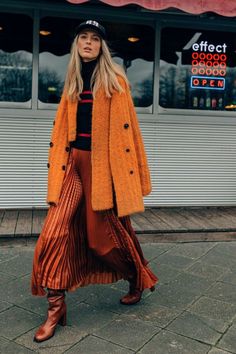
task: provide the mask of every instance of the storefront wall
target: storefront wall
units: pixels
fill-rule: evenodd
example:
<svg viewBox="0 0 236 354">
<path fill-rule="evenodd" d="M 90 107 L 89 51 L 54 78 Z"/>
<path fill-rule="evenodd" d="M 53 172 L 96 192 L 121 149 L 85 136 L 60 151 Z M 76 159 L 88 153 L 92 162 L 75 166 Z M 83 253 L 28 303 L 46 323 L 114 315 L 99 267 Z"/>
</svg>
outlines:
<svg viewBox="0 0 236 354">
<path fill-rule="evenodd" d="M 1 4 L 0 10 L 10 13 L 28 13 L 34 18 L 33 25 L 33 51 L 37 52 L 40 45 L 38 35 L 40 17 L 61 16 L 83 19 L 96 14 L 96 18 L 101 16 L 104 21 L 141 24 L 139 26 L 152 26 L 154 35 L 153 46 L 154 55 L 152 104 L 150 105 L 150 92 L 144 97 L 135 97 L 139 120 L 146 148 L 152 176 L 153 190 L 151 195 L 145 198 L 145 206 L 169 206 L 236 205 L 236 134 L 235 113 L 219 109 L 205 109 L 197 107 L 182 107 L 177 96 L 175 107 L 169 107 L 168 100 L 163 99 L 159 92 L 166 92 L 161 77 L 165 70 L 162 56 L 169 43 L 160 44 L 160 27 L 190 27 L 197 28 L 201 22 L 201 28 L 218 29 L 220 24 L 228 31 L 228 25 L 234 32 L 230 19 L 213 20 L 208 26 L 209 19 L 196 17 L 196 23 L 192 25 L 194 19 L 184 15 L 168 15 L 149 12 L 133 13 L 129 10 L 108 8 L 104 10 L 94 9 L 78 6 L 73 8 L 68 4 L 57 6 L 57 14 L 53 10 L 53 6 L 49 4 L 40 7 L 40 2 L 32 9 L 29 5 L 15 6 L 14 1 L 6 4 Z M 23 103 L 9 102 L 0 101 L 0 208 L 19 208 L 46 207 L 45 203 L 47 171 L 46 164 L 52 124 L 55 115 L 56 105 L 52 103 L 52 97 L 48 98 L 43 90 L 43 78 L 38 77 L 38 68 L 40 64 L 37 56 L 33 55 L 32 70 L 32 92 L 31 99 Z M 143 54 L 142 60 L 150 72 L 151 58 Z M 132 72 L 132 66 L 130 70 L 133 82 L 139 81 L 139 71 Z M 193 97 L 193 104 L 200 103 L 200 95 Z M 167 51 L 167 56 L 166 63 L 170 57 Z M 42 88 L 38 89 L 39 80 Z M 143 68 L 143 62 L 138 64 Z M 171 94 L 174 98 L 176 93 Z M 208 102 L 205 96 L 204 101 Z M 217 99 L 220 102 L 218 94 Z"/>
</svg>

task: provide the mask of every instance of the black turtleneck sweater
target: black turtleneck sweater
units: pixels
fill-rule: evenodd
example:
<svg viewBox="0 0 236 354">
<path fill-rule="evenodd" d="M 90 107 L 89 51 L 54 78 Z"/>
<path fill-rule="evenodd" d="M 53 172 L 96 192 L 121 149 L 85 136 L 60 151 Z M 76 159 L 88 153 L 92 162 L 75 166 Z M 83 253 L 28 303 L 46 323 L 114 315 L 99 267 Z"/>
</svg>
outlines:
<svg viewBox="0 0 236 354">
<path fill-rule="evenodd" d="M 97 63 L 96 59 L 89 62 L 82 62 L 82 68 L 81 73 L 83 81 L 83 91 L 80 96 L 81 100 L 78 101 L 77 118 L 77 133 L 76 140 L 71 143 L 71 147 L 83 150 L 91 151 L 91 139 L 92 117 L 92 110 L 93 98 L 91 90 L 91 78 L 94 70 Z"/>
</svg>

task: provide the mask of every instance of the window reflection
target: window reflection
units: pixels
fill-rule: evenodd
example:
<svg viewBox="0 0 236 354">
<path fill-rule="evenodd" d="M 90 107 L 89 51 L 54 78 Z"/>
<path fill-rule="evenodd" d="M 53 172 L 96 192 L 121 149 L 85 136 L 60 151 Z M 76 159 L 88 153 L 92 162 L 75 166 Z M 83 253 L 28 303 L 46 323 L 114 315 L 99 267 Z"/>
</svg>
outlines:
<svg viewBox="0 0 236 354">
<path fill-rule="evenodd" d="M 149 26 L 114 23 L 102 21 L 106 28 L 108 36 L 108 43 L 115 61 L 124 67 L 131 84 L 131 88 L 134 101 L 136 107 L 152 107 L 153 99 L 153 73 L 154 51 L 154 30 Z M 41 19 L 40 26 L 40 45 L 39 68 L 39 100 L 43 103 L 55 103 L 59 102 L 63 87 L 65 78 L 66 70 L 69 58 L 70 46 L 72 42 L 75 28 L 82 20 L 78 21 L 77 19 L 63 18 L 46 17 Z"/>
<path fill-rule="evenodd" d="M 235 33 L 226 32 L 212 31 L 198 29 L 168 28 L 163 28 L 161 35 L 160 85 L 160 94 L 159 101 L 161 106 L 167 108 L 176 108 L 206 110 L 236 110 L 236 57 L 235 53 L 236 47 Z"/>
<path fill-rule="evenodd" d="M 31 99 L 32 81 L 32 44 L 33 22 L 31 18 L 26 15 L 2 13 L 0 15 L 0 79 L 1 84 L 0 87 L 0 101 L 5 102 L 26 102 Z"/>
</svg>

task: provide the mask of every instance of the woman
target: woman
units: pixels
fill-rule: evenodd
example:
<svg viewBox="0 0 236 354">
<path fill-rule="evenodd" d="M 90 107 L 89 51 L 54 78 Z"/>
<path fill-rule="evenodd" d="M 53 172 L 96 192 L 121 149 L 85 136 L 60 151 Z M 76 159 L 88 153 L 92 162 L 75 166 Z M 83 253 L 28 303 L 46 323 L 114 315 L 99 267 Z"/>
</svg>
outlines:
<svg viewBox="0 0 236 354">
<path fill-rule="evenodd" d="M 32 295 L 44 295 L 48 289 L 47 297 L 49 305 L 47 318 L 35 334 L 34 341 L 41 342 L 53 336 L 57 324 L 66 325 L 65 291 L 70 291 L 89 284 L 114 282 L 122 278 L 129 282 L 129 292 L 119 301 L 123 304 L 129 305 L 139 302 L 144 289 L 148 288 L 153 291 L 157 278 L 147 266 L 147 262 L 144 258 L 130 221 L 129 214 L 144 211 L 143 196 L 149 194 L 151 190 L 150 177 L 142 140 L 126 77 L 121 68 L 113 62 L 105 40 L 106 35 L 104 27 L 95 21 L 88 20 L 79 25 L 72 47 L 64 91 L 58 109 L 51 138 L 49 155 L 48 196 L 47 200 L 50 206 L 44 226 L 36 246 L 33 265 L 32 282 Z"/>
</svg>

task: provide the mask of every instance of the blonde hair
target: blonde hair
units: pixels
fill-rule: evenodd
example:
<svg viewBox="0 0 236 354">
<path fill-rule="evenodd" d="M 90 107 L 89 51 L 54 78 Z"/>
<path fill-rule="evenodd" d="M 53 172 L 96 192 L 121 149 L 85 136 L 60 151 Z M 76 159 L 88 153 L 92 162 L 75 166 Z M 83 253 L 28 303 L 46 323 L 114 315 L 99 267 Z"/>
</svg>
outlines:
<svg viewBox="0 0 236 354">
<path fill-rule="evenodd" d="M 92 76 L 91 79 L 91 85 L 94 98 L 97 91 L 102 85 L 107 97 L 111 97 L 112 93 L 116 90 L 119 92 L 123 92 L 122 86 L 119 83 L 117 75 L 121 77 L 125 80 L 126 84 L 129 85 L 127 77 L 122 67 L 114 62 L 112 58 L 108 47 L 105 41 L 101 37 L 101 52 L 98 57 L 98 61 Z M 77 44 L 78 40 L 78 34 L 72 43 L 70 60 L 69 61 L 64 88 L 68 96 L 71 100 L 80 99 L 80 95 L 83 90 L 83 80 L 81 74 L 81 70 L 82 64 L 80 56 L 79 56 Z"/>
</svg>

